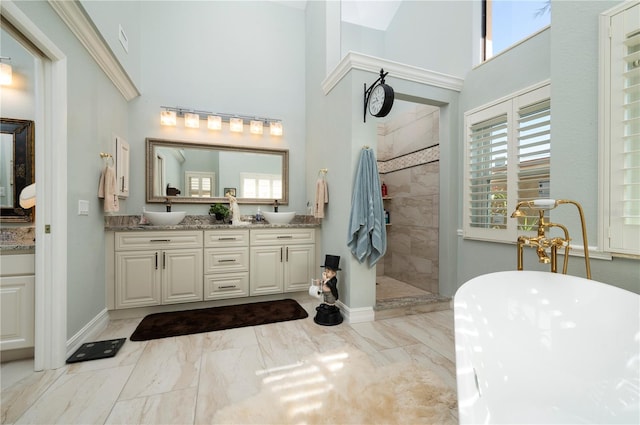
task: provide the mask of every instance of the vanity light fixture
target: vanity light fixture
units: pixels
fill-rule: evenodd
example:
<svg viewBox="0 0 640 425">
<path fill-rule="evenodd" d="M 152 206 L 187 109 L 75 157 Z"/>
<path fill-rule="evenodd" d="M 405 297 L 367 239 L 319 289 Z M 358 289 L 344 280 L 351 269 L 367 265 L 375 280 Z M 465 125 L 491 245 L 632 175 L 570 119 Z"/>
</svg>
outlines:
<svg viewBox="0 0 640 425">
<path fill-rule="evenodd" d="M 161 106 L 161 125 L 176 126 L 177 117 L 183 117 L 185 127 L 192 128 L 199 128 L 199 120 L 207 120 L 207 128 L 210 130 L 221 130 L 223 121 L 229 123 L 229 130 L 233 132 L 238 132 L 243 133 L 245 124 L 249 126 L 249 129 L 252 134 L 263 134 L 265 125 L 270 126 L 270 136 L 282 136 L 283 132 L 282 122 L 280 119 L 246 115 L 221 113 L 215 112 L 195 110 L 190 108 L 179 107 Z"/>
<path fill-rule="evenodd" d="M 221 130 L 222 128 L 222 117 L 217 115 L 208 115 L 207 119 L 208 123 L 208 129 L 213 130 Z"/>
<path fill-rule="evenodd" d="M 0 85 L 12 85 L 12 66 L 8 63 L 2 63 L 2 61 L 9 61 L 12 59 L 9 57 L 0 57 Z"/>
<path fill-rule="evenodd" d="M 175 111 L 167 110 L 163 110 L 165 111 L 161 111 L 161 125 L 168 126 L 176 126 L 176 113 Z"/>
<path fill-rule="evenodd" d="M 190 128 L 199 128 L 199 124 L 200 118 L 198 114 L 192 113 L 185 113 L 184 116 L 184 123 L 185 127 Z"/>
<path fill-rule="evenodd" d="M 255 134 L 259 134 L 259 135 L 263 134 L 263 122 L 261 121 L 255 120 L 251 120 L 250 123 L 250 133 Z"/>
<path fill-rule="evenodd" d="M 243 132 L 244 123 L 242 118 L 230 118 L 229 122 L 230 130 L 230 131 L 235 132 Z"/>
<path fill-rule="evenodd" d="M 283 129 L 282 122 L 278 121 L 274 121 L 270 123 L 270 134 L 273 136 L 282 136 L 283 132 Z"/>
</svg>

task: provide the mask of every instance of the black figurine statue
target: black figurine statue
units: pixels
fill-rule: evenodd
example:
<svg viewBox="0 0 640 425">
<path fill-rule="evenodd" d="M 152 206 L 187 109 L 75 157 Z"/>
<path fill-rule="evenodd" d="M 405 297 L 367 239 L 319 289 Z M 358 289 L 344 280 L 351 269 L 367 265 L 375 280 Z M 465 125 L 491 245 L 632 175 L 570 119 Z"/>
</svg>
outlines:
<svg viewBox="0 0 640 425">
<path fill-rule="evenodd" d="M 325 255 L 325 263 L 322 267 L 325 269 L 322 275 L 322 287 L 323 303 L 316 307 L 317 313 L 313 320 L 318 324 L 326 326 L 331 326 L 341 324 L 343 319 L 339 309 L 334 303 L 339 299 L 337 284 L 336 272 L 340 270 L 339 265 L 340 257 L 332 255 Z"/>
</svg>

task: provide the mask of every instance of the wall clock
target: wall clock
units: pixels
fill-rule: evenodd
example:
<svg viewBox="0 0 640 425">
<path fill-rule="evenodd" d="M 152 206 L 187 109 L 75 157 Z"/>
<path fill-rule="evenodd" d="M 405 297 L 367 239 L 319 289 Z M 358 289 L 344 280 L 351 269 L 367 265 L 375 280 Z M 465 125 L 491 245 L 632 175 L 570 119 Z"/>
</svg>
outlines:
<svg viewBox="0 0 640 425">
<path fill-rule="evenodd" d="M 394 91 L 392 87 L 386 84 L 384 79 L 387 74 L 381 69 L 379 78 L 367 89 L 365 82 L 364 105 L 364 120 L 366 123 L 366 117 L 367 107 L 371 116 L 379 117 L 383 117 L 387 116 L 393 106 L 394 98 Z"/>
</svg>

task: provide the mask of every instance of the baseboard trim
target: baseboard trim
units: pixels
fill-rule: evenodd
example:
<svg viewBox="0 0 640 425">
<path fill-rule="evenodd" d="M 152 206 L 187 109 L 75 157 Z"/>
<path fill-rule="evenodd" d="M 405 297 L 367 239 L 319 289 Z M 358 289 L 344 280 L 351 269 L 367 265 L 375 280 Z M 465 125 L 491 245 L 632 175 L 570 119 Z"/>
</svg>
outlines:
<svg viewBox="0 0 640 425">
<path fill-rule="evenodd" d="M 104 309 L 71 338 L 66 343 L 67 350 L 66 358 L 72 355 L 83 343 L 95 340 L 98 336 L 107 326 L 109 322 L 109 317 L 108 310 Z"/>
<path fill-rule="evenodd" d="M 352 324 L 355 323 L 370 322 L 375 320 L 375 313 L 373 307 L 351 308 L 342 303 L 343 302 L 337 301 L 338 306 L 342 312 L 344 317 L 348 323 Z"/>
</svg>

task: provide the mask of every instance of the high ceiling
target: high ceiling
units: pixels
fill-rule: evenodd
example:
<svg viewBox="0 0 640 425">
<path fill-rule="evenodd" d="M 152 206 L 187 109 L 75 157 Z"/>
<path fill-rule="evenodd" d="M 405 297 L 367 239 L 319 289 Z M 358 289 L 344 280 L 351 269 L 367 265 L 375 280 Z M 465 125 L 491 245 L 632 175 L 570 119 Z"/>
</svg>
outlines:
<svg viewBox="0 0 640 425">
<path fill-rule="evenodd" d="M 402 0 L 341 0 L 341 11 L 342 21 L 351 23 L 383 31 L 386 30 L 399 7 Z M 288 6 L 302 9 L 306 8 L 307 0 L 272 0 Z M 340 1 L 340 0 L 328 0 L 331 1 Z"/>
</svg>

